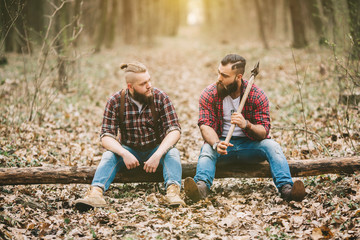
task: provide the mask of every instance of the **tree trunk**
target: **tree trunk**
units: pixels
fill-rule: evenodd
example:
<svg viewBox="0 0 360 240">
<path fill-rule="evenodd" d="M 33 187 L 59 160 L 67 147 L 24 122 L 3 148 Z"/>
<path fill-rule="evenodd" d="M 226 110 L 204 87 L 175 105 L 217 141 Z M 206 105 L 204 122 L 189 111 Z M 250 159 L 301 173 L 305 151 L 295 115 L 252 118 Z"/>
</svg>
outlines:
<svg viewBox="0 0 360 240">
<path fill-rule="evenodd" d="M 63 184 L 78 183 L 91 183 L 96 169 L 95 167 L 34 167 L 32 168 L 0 168 L 0 185 L 40 184 L 54 184 L 59 183 Z M 353 157 L 334 158 L 311 160 L 290 160 L 288 161 L 292 177 L 300 177 L 334 173 L 341 174 L 352 174 L 360 171 L 360 156 Z M 241 164 L 217 165 L 216 178 L 271 178 L 270 168 L 267 162 L 256 164 Z M 159 182 L 163 181 L 162 172 L 160 169 L 155 173 L 145 173 L 140 167 L 136 169 L 118 173 L 114 181 L 116 183 L 141 182 Z M 182 178 L 193 177 L 196 172 L 196 163 L 188 163 L 182 165 Z"/>
<path fill-rule="evenodd" d="M 100 15 L 100 20 L 98 25 L 97 26 L 97 34 L 96 41 L 95 52 L 99 52 L 101 50 L 101 46 L 103 45 L 105 37 L 107 25 L 107 12 L 108 0 L 100 0 L 100 4 L 99 6 L 101 14 Z"/>
<path fill-rule="evenodd" d="M 360 60 L 360 1 L 358 0 L 347 0 L 348 4 L 350 21 L 350 33 L 353 40 L 352 53 L 351 55 L 352 59 Z"/>
<path fill-rule="evenodd" d="M 325 40 L 324 25 L 323 20 L 321 16 L 319 5 L 319 3 L 318 1 L 310 0 L 306 0 L 305 3 L 312 23 L 314 27 L 315 32 L 319 40 L 319 45 L 323 45 L 325 44 Z"/>
<path fill-rule="evenodd" d="M 118 0 L 112 0 L 111 5 L 110 13 L 108 17 L 108 27 L 106 41 L 105 46 L 106 44 L 106 48 L 112 48 L 115 38 L 115 26 L 117 21 L 118 23 L 117 12 L 118 14 L 117 8 L 118 10 Z"/>
<path fill-rule="evenodd" d="M 123 32 L 124 41 L 126 44 L 130 44 L 133 43 L 134 39 L 135 32 L 133 27 L 134 23 L 133 16 L 133 1 L 123 0 L 122 2 L 123 12 L 122 16 Z"/>
<path fill-rule="evenodd" d="M 264 26 L 265 22 L 264 23 L 263 17 L 264 17 L 262 13 L 261 8 L 259 1 L 260 0 L 255 0 L 256 9 L 258 17 L 259 31 L 260 36 L 263 43 L 265 49 L 269 49 L 269 47 L 267 39 L 265 35 L 265 30 Z"/>
<path fill-rule="evenodd" d="M 293 42 L 292 46 L 295 48 L 303 48 L 307 46 L 308 44 L 305 34 L 305 27 L 303 19 L 303 15 L 301 9 L 302 8 L 301 3 L 299 0 L 289 0 L 290 10 L 291 14 L 291 18 L 293 33 Z"/>
</svg>

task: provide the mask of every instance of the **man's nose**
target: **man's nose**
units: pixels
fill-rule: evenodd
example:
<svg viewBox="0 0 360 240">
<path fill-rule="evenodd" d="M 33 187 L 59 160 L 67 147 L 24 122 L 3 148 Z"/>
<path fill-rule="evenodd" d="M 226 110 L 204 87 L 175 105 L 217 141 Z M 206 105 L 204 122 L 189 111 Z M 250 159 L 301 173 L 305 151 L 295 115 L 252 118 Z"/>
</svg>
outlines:
<svg viewBox="0 0 360 240">
<path fill-rule="evenodd" d="M 151 86 L 151 82 L 148 82 L 147 84 L 147 88 L 151 88 L 152 84 Z"/>
<path fill-rule="evenodd" d="M 222 78 L 221 74 L 218 74 L 218 78 L 217 78 L 220 83 L 222 82 Z"/>
</svg>

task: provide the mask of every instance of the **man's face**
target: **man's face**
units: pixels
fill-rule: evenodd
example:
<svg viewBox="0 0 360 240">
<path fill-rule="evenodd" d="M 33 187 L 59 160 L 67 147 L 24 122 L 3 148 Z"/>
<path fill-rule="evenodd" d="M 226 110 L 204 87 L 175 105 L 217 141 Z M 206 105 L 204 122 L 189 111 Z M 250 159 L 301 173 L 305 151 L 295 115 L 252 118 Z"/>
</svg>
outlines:
<svg viewBox="0 0 360 240">
<path fill-rule="evenodd" d="M 129 84 L 129 89 L 130 93 L 134 99 L 142 103 L 148 103 L 150 98 L 152 97 L 152 87 L 151 82 L 150 75 L 147 70 L 146 72 L 142 73 L 136 73 L 134 76 L 134 82 L 131 84 Z"/>
<path fill-rule="evenodd" d="M 239 75 L 240 74 L 236 75 L 236 71 L 231 69 L 232 64 L 228 64 L 224 66 L 220 64 L 218 70 L 218 76 L 217 87 L 218 93 L 221 98 L 223 98 L 229 95 L 234 92 L 238 89 L 238 83 L 237 78 L 238 80 Z"/>
</svg>

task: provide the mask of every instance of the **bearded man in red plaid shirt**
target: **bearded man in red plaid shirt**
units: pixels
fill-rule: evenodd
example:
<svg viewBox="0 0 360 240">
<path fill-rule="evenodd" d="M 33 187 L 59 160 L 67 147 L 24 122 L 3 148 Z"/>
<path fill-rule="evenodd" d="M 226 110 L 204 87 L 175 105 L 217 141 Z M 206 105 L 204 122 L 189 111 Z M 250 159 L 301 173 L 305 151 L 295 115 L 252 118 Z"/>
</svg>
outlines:
<svg viewBox="0 0 360 240">
<path fill-rule="evenodd" d="M 121 69 L 125 70 L 125 77 L 127 84 L 127 89 L 117 92 L 110 97 L 105 108 L 101 133 L 100 137 L 103 146 L 108 150 L 103 154 L 90 188 L 85 197 L 75 202 L 75 207 L 80 210 L 87 210 L 96 207 L 101 207 L 106 206 L 106 202 L 103 196 L 103 192 L 107 190 L 114 179 L 117 172 L 129 169 L 133 169 L 141 166 L 147 173 L 154 173 L 160 163 L 163 168 L 164 183 L 167 191 L 166 198 L 170 206 L 186 205 L 180 197 L 180 191 L 182 172 L 179 152 L 174 146 L 180 138 L 181 130 L 177 115 L 175 111 L 174 107 L 167 94 L 160 90 L 151 86 L 150 75 L 144 64 L 135 61 L 134 63 L 122 64 Z M 158 120 L 153 116 L 158 115 Z M 116 137 L 120 132 L 120 138 Z"/>
<path fill-rule="evenodd" d="M 185 179 L 184 186 L 186 195 L 195 202 L 206 197 L 210 192 L 210 187 L 212 186 L 215 174 L 217 162 L 226 163 L 246 162 L 251 163 L 267 160 L 269 163 L 274 183 L 281 194 L 281 197 L 288 201 L 293 200 L 302 201 L 305 195 L 304 184 L 300 181 L 292 181 L 288 164 L 279 144 L 269 138 L 270 125 L 269 104 L 268 98 L 262 90 L 253 84 L 244 107 L 242 113 L 237 113 L 238 106 L 247 86 L 248 82 L 242 78 L 244 73 L 246 61 L 244 58 L 236 54 L 229 54 L 223 58 L 218 69 L 218 79 L 217 83 L 212 84 L 205 89 L 200 96 L 199 107 L 199 117 L 198 124 L 205 143 L 202 147 L 197 166 L 196 174 L 194 178 L 189 177 Z M 235 129 L 229 144 L 224 141 L 229 131 L 231 124 L 235 124 Z"/>
</svg>

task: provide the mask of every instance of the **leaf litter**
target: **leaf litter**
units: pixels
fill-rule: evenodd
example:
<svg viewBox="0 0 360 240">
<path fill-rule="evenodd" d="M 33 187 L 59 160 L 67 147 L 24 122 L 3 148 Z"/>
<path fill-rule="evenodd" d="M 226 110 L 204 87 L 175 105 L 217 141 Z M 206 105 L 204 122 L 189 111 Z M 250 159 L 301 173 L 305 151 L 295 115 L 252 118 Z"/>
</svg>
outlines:
<svg viewBox="0 0 360 240">
<path fill-rule="evenodd" d="M 224 45 L 201 45 L 197 41 L 166 39 L 156 48 L 132 47 L 103 52 L 80 61 L 83 76 L 78 80 L 87 83 L 85 87 L 73 82 L 69 94 L 59 94 L 42 121 L 29 123 L 24 121 L 17 125 L 23 116 L 17 111 L 25 109 L 16 105 L 12 91 L 21 85 L 21 72 L 9 73 L 12 67 L 1 68 L 0 72 L 6 79 L 1 91 L 7 104 L 2 107 L 0 127 L 0 167 L 65 166 L 95 166 L 99 163 L 103 149 L 98 141 L 103 109 L 107 97 L 124 86 L 123 75 L 117 68 L 122 61 L 141 60 L 149 67 L 153 85 L 168 93 L 176 108 L 182 128 L 182 137 L 177 146 L 181 153 L 182 162 L 196 162 L 203 141 L 197 125 L 199 95 L 206 86 L 216 80 L 217 64 L 224 55 L 230 52 L 238 52 L 249 60 L 244 78 L 248 77 L 252 63 L 260 59 L 260 73 L 255 83 L 265 90 L 271 102 L 271 112 L 273 128 L 271 135 L 282 147 L 287 159 L 325 158 L 328 151 L 332 157 L 351 156 L 359 153 L 359 107 L 353 106 L 346 109 L 337 104 L 338 90 L 333 87 L 337 74 L 330 71 L 335 66 L 328 60 L 328 72 L 325 77 L 318 72 L 318 67 L 326 59 L 331 59 L 331 51 L 314 49 L 314 51 L 296 50 L 295 57 L 300 70 L 307 71 L 307 78 L 301 79 L 306 123 L 309 134 L 306 136 L 294 65 L 290 49 L 286 48 L 271 50 L 265 53 L 250 47 L 232 44 Z M 215 179 L 210 197 L 194 204 L 182 194 L 188 206 L 177 208 L 167 208 L 164 196 L 165 192 L 161 183 L 123 184 L 113 184 L 105 195 L 109 207 L 80 213 L 73 208 L 74 201 L 84 195 L 88 186 L 79 184 L 60 185 L 0 186 L 0 238 L 11 239 L 175 239 L 360 239 L 360 174 L 347 176 L 331 174 L 311 177 L 301 178 L 305 183 L 307 195 L 303 203 L 284 202 L 280 197 L 271 179 Z M 12 54 L 9 60 L 21 66 L 21 57 Z M 324 102 L 324 96 L 331 100 Z"/>
</svg>

